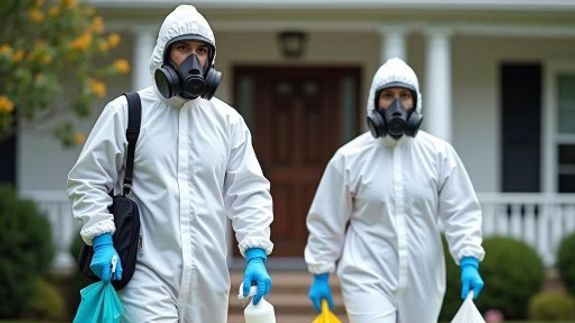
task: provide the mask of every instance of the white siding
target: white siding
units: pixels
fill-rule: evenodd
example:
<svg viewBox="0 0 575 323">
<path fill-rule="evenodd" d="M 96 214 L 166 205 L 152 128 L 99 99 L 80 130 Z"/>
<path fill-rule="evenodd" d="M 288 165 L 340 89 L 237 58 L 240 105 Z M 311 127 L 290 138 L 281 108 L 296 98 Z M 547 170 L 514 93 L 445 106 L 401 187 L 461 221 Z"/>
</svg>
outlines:
<svg viewBox="0 0 575 323">
<path fill-rule="evenodd" d="M 499 67 L 502 62 L 541 62 L 572 59 L 575 55 L 575 40 L 568 38 L 542 39 L 538 38 L 510 38 L 486 36 L 456 35 L 452 36 L 453 124 L 453 143 L 465 164 L 477 191 L 486 192 L 499 192 L 500 164 Z M 216 66 L 225 74 L 216 94 L 220 98 L 231 103 L 233 90 L 233 67 L 237 65 L 286 65 L 323 66 L 336 65 L 359 66 L 362 72 L 360 102 L 361 120 L 364 119 L 366 95 L 374 72 L 379 65 L 379 35 L 375 32 L 309 32 L 307 52 L 301 60 L 291 61 L 282 60 L 275 32 L 268 31 L 248 32 L 218 31 L 214 25 L 218 48 Z M 63 150 L 56 141 L 45 135 L 40 136 L 25 132 L 19 137 L 18 160 L 18 185 L 21 190 L 64 190 L 67 173 L 79 153 L 79 149 Z M 425 85 L 425 39 L 421 34 L 415 33 L 408 36 L 407 58 L 419 76 L 421 85 Z M 108 82 L 108 100 L 130 89 L 130 76 L 123 76 Z M 131 60 L 132 37 L 122 33 L 123 43 L 118 55 Z M 95 120 L 91 119 L 83 122 L 80 129 L 88 131 Z M 423 88 L 423 114 L 433 108 L 425 104 L 425 89 Z M 95 107 L 96 114 L 103 105 L 101 101 Z"/>
<path fill-rule="evenodd" d="M 546 61 L 573 59 L 575 55 L 575 40 L 566 38 L 562 39 L 517 38 L 492 38 L 473 36 L 461 36 L 453 38 L 453 81 L 454 131 L 453 142 L 469 172 L 472 180 L 477 191 L 488 192 L 497 192 L 500 188 L 500 159 L 499 154 L 501 138 L 500 129 L 499 67 L 501 63 L 538 62 L 544 65 Z M 544 97 L 541 104 L 545 104 Z"/>
</svg>

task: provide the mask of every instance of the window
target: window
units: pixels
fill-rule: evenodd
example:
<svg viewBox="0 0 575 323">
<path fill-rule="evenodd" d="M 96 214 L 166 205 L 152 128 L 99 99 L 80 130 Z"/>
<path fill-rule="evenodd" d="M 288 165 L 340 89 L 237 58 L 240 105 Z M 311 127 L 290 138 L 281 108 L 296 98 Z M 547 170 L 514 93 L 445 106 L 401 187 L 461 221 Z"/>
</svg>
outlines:
<svg viewBox="0 0 575 323">
<path fill-rule="evenodd" d="M 541 188 L 540 178 L 541 156 L 541 100 L 542 68 L 540 63 L 503 63 L 500 68 L 501 104 L 501 128 L 502 149 L 501 153 L 502 171 L 502 192 L 540 192 Z"/>
<path fill-rule="evenodd" d="M 557 74 L 556 79 L 556 105 L 557 109 L 556 116 L 556 140 L 555 144 L 557 148 L 557 186 L 558 192 L 564 192 L 575 193 L 575 73 L 562 72 Z"/>
</svg>

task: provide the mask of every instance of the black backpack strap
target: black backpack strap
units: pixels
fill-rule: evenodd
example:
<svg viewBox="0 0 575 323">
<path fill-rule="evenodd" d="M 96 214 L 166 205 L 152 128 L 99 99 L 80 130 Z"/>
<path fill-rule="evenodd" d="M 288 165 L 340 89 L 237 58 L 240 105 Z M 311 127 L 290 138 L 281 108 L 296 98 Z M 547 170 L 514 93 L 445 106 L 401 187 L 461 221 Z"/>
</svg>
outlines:
<svg viewBox="0 0 575 323">
<path fill-rule="evenodd" d="M 126 136 L 128 143 L 128 147 L 125 172 L 123 183 L 123 195 L 126 196 L 131 193 L 133 177 L 133 168 L 136 143 L 140 132 L 141 116 L 141 102 L 140 97 L 136 91 L 122 94 L 126 96 L 128 104 L 128 126 L 126 132 Z"/>
</svg>

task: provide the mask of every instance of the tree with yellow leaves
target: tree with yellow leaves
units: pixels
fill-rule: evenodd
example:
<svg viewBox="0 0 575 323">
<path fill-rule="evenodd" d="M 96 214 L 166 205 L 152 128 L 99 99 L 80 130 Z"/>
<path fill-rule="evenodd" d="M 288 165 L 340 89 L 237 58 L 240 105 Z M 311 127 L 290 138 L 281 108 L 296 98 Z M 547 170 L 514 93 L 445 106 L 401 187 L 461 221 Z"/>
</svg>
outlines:
<svg viewBox="0 0 575 323">
<path fill-rule="evenodd" d="M 75 132 L 72 117 L 86 117 L 90 115 L 90 106 L 94 99 L 106 96 L 105 79 L 117 74 L 128 73 L 130 68 L 127 60 L 119 59 L 104 66 L 93 63 L 97 59 L 100 63 L 120 42 L 120 36 L 114 33 L 106 34 L 103 19 L 96 14 L 93 8 L 76 0 L 1 0 L 0 5 L 0 19 L 2 27 L 0 31 L 0 140 L 14 134 L 16 126 L 44 130 L 48 119 L 58 116 L 66 116 L 51 123 L 49 130 L 67 146 L 81 143 L 85 135 Z"/>
</svg>

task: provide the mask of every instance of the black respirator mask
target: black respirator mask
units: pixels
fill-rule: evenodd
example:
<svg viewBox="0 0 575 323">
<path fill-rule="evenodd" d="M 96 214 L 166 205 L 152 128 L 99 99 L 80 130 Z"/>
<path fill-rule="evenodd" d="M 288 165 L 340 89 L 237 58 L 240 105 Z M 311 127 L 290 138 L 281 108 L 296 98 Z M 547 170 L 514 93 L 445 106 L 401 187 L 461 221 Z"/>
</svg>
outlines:
<svg viewBox="0 0 575 323">
<path fill-rule="evenodd" d="M 378 110 L 377 108 L 372 110 L 367 117 L 367 125 L 372 135 L 376 138 L 388 135 L 397 140 L 404 135 L 415 137 L 424 117 L 414 109 L 409 113 L 401 103 L 399 99 L 395 99 L 387 109 Z"/>
<path fill-rule="evenodd" d="M 186 99 L 193 99 L 200 97 L 209 100 L 212 98 L 219 84 L 222 74 L 213 67 L 203 68 L 196 54 L 190 54 L 179 66 L 175 67 L 172 63 L 164 63 L 161 68 L 156 70 L 154 75 L 156 83 L 161 94 L 166 98 L 170 98 L 177 95 Z"/>
</svg>

